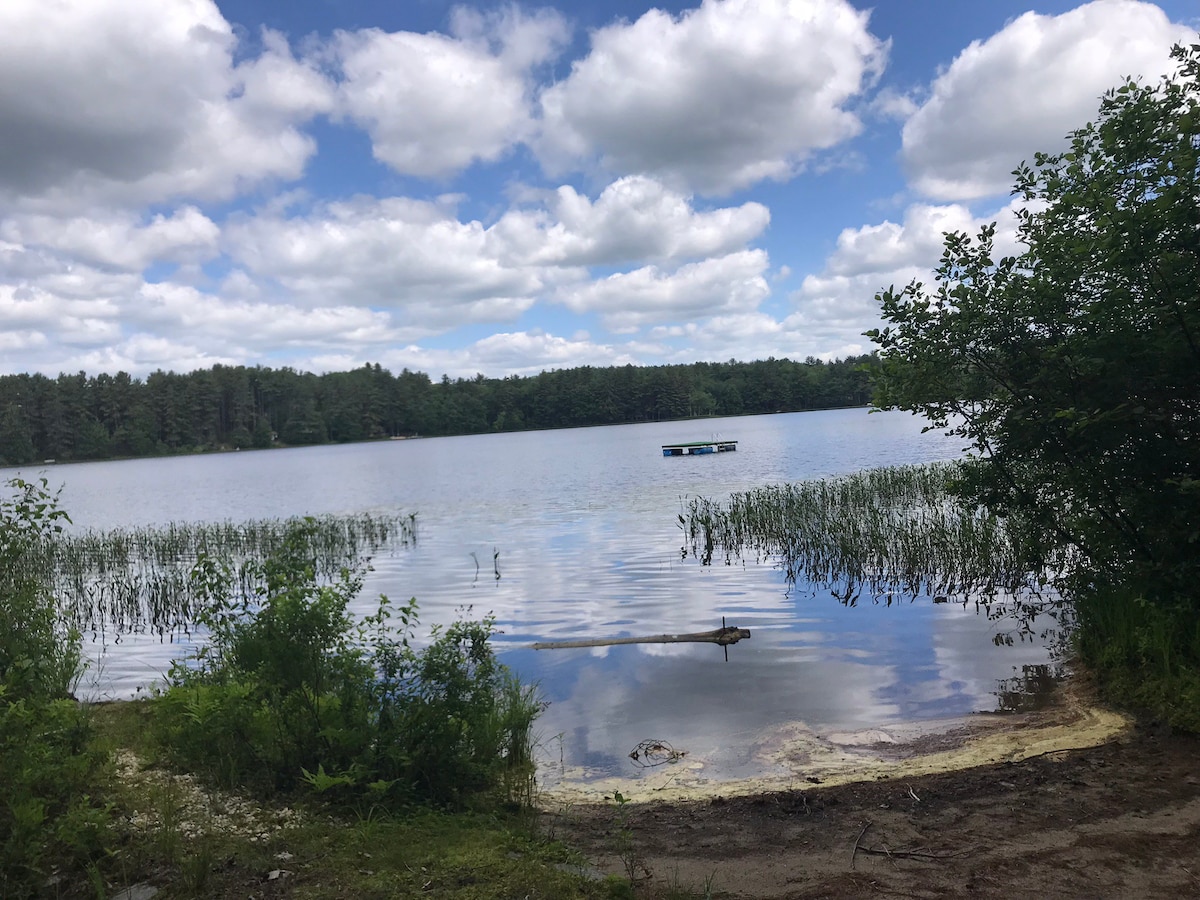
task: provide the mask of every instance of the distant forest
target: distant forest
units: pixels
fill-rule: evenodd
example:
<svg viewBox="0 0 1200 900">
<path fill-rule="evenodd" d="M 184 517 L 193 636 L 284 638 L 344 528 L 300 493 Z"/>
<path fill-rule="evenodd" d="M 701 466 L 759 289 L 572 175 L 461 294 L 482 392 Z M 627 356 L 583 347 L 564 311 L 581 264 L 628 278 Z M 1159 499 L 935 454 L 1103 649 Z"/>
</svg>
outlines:
<svg viewBox="0 0 1200 900">
<path fill-rule="evenodd" d="M 870 400 L 869 371 L 878 361 L 871 355 L 825 363 L 812 358 L 800 363 L 784 359 L 644 367 L 577 368 L 543 372 L 537 376 L 431 380 L 426 374 L 404 370 L 396 375 L 374 363 L 352 371 L 318 375 L 282 368 L 218 366 L 185 374 L 157 371 L 142 380 L 125 375 L 0 375 L 0 463 L 14 465 L 50 460 L 65 461 L 357 441 L 402 436 L 431 436 L 599 425 L 863 405 Z"/>
</svg>

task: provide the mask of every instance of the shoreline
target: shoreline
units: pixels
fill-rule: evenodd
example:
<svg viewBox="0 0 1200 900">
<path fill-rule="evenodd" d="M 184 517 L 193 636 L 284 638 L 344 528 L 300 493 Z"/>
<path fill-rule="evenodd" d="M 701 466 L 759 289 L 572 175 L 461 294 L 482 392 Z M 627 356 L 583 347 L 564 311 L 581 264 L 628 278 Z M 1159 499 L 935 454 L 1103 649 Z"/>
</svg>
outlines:
<svg viewBox="0 0 1200 900">
<path fill-rule="evenodd" d="M 582 767 L 560 768 L 557 778 L 545 779 L 539 790 L 539 806 L 602 802 L 617 791 L 630 802 L 710 800 L 717 797 L 744 797 L 881 780 L 951 773 L 981 766 L 1013 763 L 1032 758 L 1103 746 L 1126 737 L 1134 728 L 1133 718 L 1101 706 L 1087 686 L 1074 675 L 1060 684 L 1051 703 L 1036 711 L 1007 713 L 979 713 L 953 718 L 818 735 L 802 723 L 785 723 L 764 732 L 751 753 L 764 774 L 747 778 L 725 778 L 702 758 L 685 754 L 665 764 L 641 770 L 641 776 L 590 778 Z"/>
</svg>

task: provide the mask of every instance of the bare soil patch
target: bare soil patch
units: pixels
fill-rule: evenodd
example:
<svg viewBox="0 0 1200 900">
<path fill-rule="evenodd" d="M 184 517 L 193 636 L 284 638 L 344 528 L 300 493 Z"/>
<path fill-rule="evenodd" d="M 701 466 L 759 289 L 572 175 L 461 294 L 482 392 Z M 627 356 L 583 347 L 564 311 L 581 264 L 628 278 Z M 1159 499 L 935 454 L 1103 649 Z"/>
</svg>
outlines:
<svg viewBox="0 0 1200 900">
<path fill-rule="evenodd" d="M 1117 740 L 1089 749 L 1052 752 L 1022 760 L 936 774 L 885 776 L 864 782 L 700 800 L 629 803 L 619 810 L 613 802 L 569 805 L 546 814 L 548 828 L 589 855 L 601 870 L 625 876 L 632 867 L 651 896 L 664 885 L 696 889 L 710 883 L 714 896 L 736 898 L 970 897 L 1141 898 L 1200 896 L 1200 739 L 1135 727 Z"/>
</svg>

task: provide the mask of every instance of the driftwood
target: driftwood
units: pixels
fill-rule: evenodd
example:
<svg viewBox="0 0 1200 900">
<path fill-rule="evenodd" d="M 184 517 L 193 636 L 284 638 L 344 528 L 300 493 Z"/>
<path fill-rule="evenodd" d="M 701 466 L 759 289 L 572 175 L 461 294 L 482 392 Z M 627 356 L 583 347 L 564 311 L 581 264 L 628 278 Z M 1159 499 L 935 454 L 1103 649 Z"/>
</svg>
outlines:
<svg viewBox="0 0 1200 900">
<path fill-rule="evenodd" d="M 645 643 L 675 643 L 679 642 L 712 643 L 725 647 L 751 637 L 750 630 L 725 625 L 712 631 L 682 634 L 664 634 L 645 636 L 542 642 L 535 643 L 531 646 L 537 650 L 579 648 Z"/>
</svg>

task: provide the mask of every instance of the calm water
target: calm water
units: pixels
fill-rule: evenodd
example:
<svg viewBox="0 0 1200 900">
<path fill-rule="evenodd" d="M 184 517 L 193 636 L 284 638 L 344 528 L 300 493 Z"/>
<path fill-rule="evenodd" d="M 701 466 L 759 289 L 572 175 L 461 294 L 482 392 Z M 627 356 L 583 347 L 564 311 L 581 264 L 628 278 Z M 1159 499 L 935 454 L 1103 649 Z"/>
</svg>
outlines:
<svg viewBox="0 0 1200 900">
<path fill-rule="evenodd" d="M 845 608 L 825 591 L 804 585 L 791 589 L 770 563 L 705 567 L 681 555 L 680 501 L 687 496 L 723 497 L 731 491 L 882 466 L 958 456 L 959 441 L 922 433 L 919 421 L 905 414 L 844 410 L 756 417 L 407 441 L 50 467 L 46 472 L 78 528 L 369 511 L 417 512 L 418 546 L 375 561 L 360 608 L 372 610 L 377 594 L 418 598 L 422 627 L 453 620 L 463 607 L 495 615 L 503 633 L 496 638 L 505 662 L 525 678 L 538 681 L 549 706 L 539 725 L 556 759 L 596 774 L 632 774 L 628 752 L 644 739 L 663 739 L 730 778 L 753 774 L 750 750 L 766 728 L 797 720 L 817 731 L 856 729 L 996 709 L 998 683 L 1023 665 L 1045 662 L 1048 652 L 1040 646 L 994 647 L 992 624 L 972 611 L 919 598 L 912 605 Z M 156 679 L 186 646 L 146 637 L 124 637 L 119 644 L 95 642 L 88 691 L 95 696 L 128 696 Z M 590 650 L 532 651 L 533 641 L 710 630 L 725 618 L 732 624 L 751 629 L 753 638 L 730 648 L 728 663 L 716 645 L 638 645 Z M 658 447 L 669 442 L 717 437 L 739 440 L 738 453 L 664 459 Z M 498 551 L 499 581 L 491 562 Z"/>
</svg>

